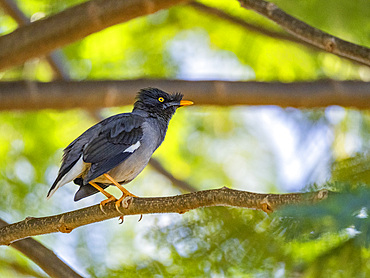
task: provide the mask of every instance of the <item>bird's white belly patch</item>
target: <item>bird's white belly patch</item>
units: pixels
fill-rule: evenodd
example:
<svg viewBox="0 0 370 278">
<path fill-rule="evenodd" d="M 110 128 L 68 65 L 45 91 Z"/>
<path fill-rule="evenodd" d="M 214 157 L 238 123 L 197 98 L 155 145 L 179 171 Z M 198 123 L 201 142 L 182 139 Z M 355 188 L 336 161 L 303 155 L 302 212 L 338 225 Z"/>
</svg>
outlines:
<svg viewBox="0 0 370 278">
<path fill-rule="evenodd" d="M 141 145 L 140 141 L 136 141 L 138 142 L 134 144 L 129 147 L 122 152 L 128 152 L 132 153 L 137 150 L 140 146 Z"/>
</svg>

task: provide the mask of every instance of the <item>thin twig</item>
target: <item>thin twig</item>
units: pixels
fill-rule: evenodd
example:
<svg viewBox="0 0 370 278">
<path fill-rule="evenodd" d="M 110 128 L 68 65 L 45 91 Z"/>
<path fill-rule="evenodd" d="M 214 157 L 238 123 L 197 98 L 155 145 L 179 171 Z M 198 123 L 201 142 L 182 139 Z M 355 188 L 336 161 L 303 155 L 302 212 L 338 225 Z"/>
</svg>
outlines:
<svg viewBox="0 0 370 278">
<path fill-rule="evenodd" d="M 137 79 L 139 80 L 105 81 L 56 81 L 45 83 L 28 81 L 0 82 L 0 110 L 26 110 L 49 109 L 67 109 L 80 108 L 93 109 L 117 106 L 132 105 L 136 94 L 141 88 L 150 87 L 156 87 L 169 92 L 182 92 L 186 98 L 194 101 L 196 105 L 219 105 L 223 106 L 238 105 L 277 105 L 283 107 L 309 108 L 326 107 L 332 105 L 337 105 L 345 107 L 355 107 L 359 109 L 370 109 L 370 82 L 323 80 L 308 82 L 283 83 L 277 82 L 241 82 L 219 81 L 194 81 Z"/>
<path fill-rule="evenodd" d="M 219 9 L 205 5 L 199 2 L 192 2 L 188 4 L 188 5 L 204 13 L 215 16 L 219 18 L 241 27 L 248 31 L 253 32 L 267 36 L 274 39 L 287 41 L 302 45 L 306 47 L 315 51 L 322 51 L 321 49 L 303 40 L 291 35 L 288 33 L 278 32 L 270 30 L 258 25 L 256 25 L 229 14 Z M 357 64 L 358 63 L 352 60 L 346 57 L 342 57 L 349 61 L 353 62 Z"/>
<path fill-rule="evenodd" d="M 149 165 L 154 168 L 157 172 L 161 174 L 167 178 L 177 187 L 187 192 L 196 192 L 197 190 L 193 186 L 186 182 L 175 177 L 163 167 L 163 165 L 156 159 L 152 157 L 149 162 Z"/>
<path fill-rule="evenodd" d="M 42 269 L 51 277 L 63 278 L 68 277 L 74 278 L 78 278 L 82 277 L 74 271 L 60 259 L 56 256 L 54 252 L 44 246 L 35 240 L 31 238 L 27 238 L 16 242 L 11 244 L 10 246 L 16 249 L 25 255 L 38 265 Z M 8 223 L 1 219 L 0 220 L 0 227 L 5 227 L 9 225 Z"/>
<path fill-rule="evenodd" d="M 22 12 L 18 7 L 16 3 L 12 0 L 0 0 L 0 5 L 6 13 L 14 19 L 19 25 L 23 25 L 31 23 L 30 22 L 30 21 Z"/>
<path fill-rule="evenodd" d="M 219 9 L 205 5 L 199 2 L 192 2 L 187 5 L 200 11 L 217 17 L 232 23 L 240 26 L 247 30 L 267 36 L 276 39 L 288 41 L 296 43 L 302 44 L 307 47 L 312 47 L 312 45 L 305 42 L 297 38 L 286 33 L 272 31 L 257 25 L 246 22 L 246 21 L 231 15 Z M 314 49 L 318 50 L 316 47 Z"/>
<path fill-rule="evenodd" d="M 108 203 L 104 208 L 104 212 L 101 210 L 99 205 L 89 207 L 57 215 L 39 218 L 28 218 L 20 222 L 16 223 L 0 228 L 0 245 L 6 245 L 21 239 L 32 236 L 58 232 L 68 233 L 78 227 L 120 216 L 161 213 L 184 213 L 190 210 L 203 207 L 220 206 L 228 206 L 244 208 L 257 209 L 267 212 L 271 212 L 284 205 L 302 203 L 310 203 L 327 198 L 328 195 L 333 193 L 326 190 L 321 190 L 317 192 L 303 193 L 279 194 L 261 194 L 229 189 L 223 186 L 223 188 L 196 192 L 177 196 L 152 198 L 137 198 L 129 197 L 123 200 L 120 212 L 116 210 L 114 202 Z"/>
<path fill-rule="evenodd" d="M 370 49 L 341 39 L 311 26 L 286 13 L 280 9 L 275 4 L 262 0 L 239 0 L 242 7 L 253 10 L 270 19 L 279 25 L 287 31 L 298 38 L 323 50 L 352 60 L 361 63 L 370 67 Z"/>
</svg>

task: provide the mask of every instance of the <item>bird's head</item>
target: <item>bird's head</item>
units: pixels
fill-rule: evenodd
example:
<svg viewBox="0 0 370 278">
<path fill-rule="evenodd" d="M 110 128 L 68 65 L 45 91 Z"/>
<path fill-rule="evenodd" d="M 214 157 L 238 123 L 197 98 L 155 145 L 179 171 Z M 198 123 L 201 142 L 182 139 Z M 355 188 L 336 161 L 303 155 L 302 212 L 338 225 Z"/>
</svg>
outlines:
<svg viewBox="0 0 370 278">
<path fill-rule="evenodd" d="M 178 93 L 173 94 L 169 94 L 159 89 L 155 88 L 144 88 L 146 89 L 141 89 L 137 96 L 136 101 L 134 105 L 134 110 L 139 109 L 149 113 L 150 115 L 157 116 L 170 119 L 175 112 L 177 108 L 184 106 L 192 105 L 193 103 L 192 101 L 182 100 L 183 96 L 182 94 Z"/>
</svg>

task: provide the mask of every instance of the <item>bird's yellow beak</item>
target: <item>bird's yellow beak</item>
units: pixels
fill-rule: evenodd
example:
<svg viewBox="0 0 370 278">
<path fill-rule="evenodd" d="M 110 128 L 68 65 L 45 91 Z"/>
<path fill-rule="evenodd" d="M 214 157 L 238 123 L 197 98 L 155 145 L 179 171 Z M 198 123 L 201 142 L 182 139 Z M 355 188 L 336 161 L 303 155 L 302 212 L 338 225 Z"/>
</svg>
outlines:
<svg viewBox="0 0 370 278">
<path fill-rule="evenodd" d="M 193 105 L 194 103 L 194 102 L 187 100 L 181 100 L 180 103 L 180 107 L 185 106 Z"/>
</svg>

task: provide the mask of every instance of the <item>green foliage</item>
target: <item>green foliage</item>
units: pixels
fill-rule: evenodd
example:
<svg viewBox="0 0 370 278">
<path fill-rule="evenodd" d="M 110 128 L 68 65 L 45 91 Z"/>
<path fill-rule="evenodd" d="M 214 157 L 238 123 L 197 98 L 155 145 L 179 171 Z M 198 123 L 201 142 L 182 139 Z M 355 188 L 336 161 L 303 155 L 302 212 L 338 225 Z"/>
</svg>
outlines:
<svg viewBox="0 0 370 278">
<path fill-rule="evenodd" d="M 367 1 L 353 1 L 355 2 L 346 1 L 340 2 L 333 0 L 322 1 L 314 0 L 301 0 L 299 6 L 290 1 L 280 0 L 273 0 L 277 5 L 288 13 L 292 14 L 305 22 L 314 26 L 315 27 L 346 40 L 363 45 L 370 45 L 370 36 L 363 35 L 370 30 L 370 25 L 369 21 L 363 21 L 364 18 L 370 17 L 370 12 Z"/>
<path fill-rule="evenodd" d="M 338 192 L 327 200 L 311 206 L 293 206 L 269 215 L 256 211 L 232 208 L 207 208 L 180 215 L 145 216 L 139 224 L 136 217 L 128 217 L 122 225 L 109 221 L 80 228 L 67 235 L 56 234 L 39 237 L 40 241 L 55 251 L 59 256 L 85 276 L 100 277 L 316 277 L 370 277 L 369 224 L 370 173 L 369 169 L 370 127 L 370 113 L 336 107 L 310 111 L 272 107 L 235 107 L 231 108 L 195 107 L 179 110 L 171 122 L 166 140 L 155 155 L 173 175 L 190 183 L 199 190 L 227 186 L 249 191 L 278 193 L 326 188 Z M 327 53 L 317 52 L 302 46 L 257 34 L 184 5 L 112 27 L 67 46 L 62 50 L 66 67 L 73 80 L 96 79 L 170 78 L 276 81 L 290 82 L 325 78 L 370 80 L 369 70 Z M 63 148 L 95 122 L 86 113 L 81 111 L 41 111 L 37 112 L 3 112 L 0 116 L 0 217 L 12 223 L 30 216 L 46 216 L 98 203 L 104 197 L 97 195 L 75 204 L 72 200 L 77 187 L 71 183 L 62 188 L 47 202 L 45 196 L 57 173 Z M 275 2 L 288 13 L 341 38 L 369 46 L 370 12 L 367 1 L 300 1 L 298 6 L 295 1 L 279 0 Z M 138 196 L 164 196 L 181 193 L 169 181 L 148 167 L 127 187 Z M 35 265 L 11 248 L 1 247 L 0 252 L 0 277 L 44 276 Z M 52 79 L 51 68 L 42 59 L 28 62 L 23 66 L 0 73 L 0 81 L 25 79 L 48 81 Z M 62 11 L 83 1 L 18 0 L 17 4 L 26 15 L 35 19 Z M 277 32 L 283 32 L 278 26 L 253 12 L 240 8 L 238 1 L 203 1 L 239 18 Z M 0 9 L 0 34 L 7 34 L 16 28 L 16 23 Z M 124 111 L 130 111 L 130 107 L 103 110 L 105 116 Z"/>
<path fill-rule="evenodd" d="M 234 79 L 245 80 L 256 78 L 261 81 L 278 80 L 289 82 L 297 80 L 312 80 L 318 78 L 331 78 L 338 79 L 361 78 L 369 75 L 366 70 L 330 54 L 316 52 L 296 44 L 270 38 L 249 31 L 228 22 L 200 12 L 191 7 L 180 6 L 109 28 L 101 32 L 92 35 L 81 41 L 67 46 L 63 51 L 69 61 L 65 65 L 73 79 L 119 79 L 147 77 L 158 78 L 174 78 L 179 76 L 179 70 L 199 49 L 210 53 L 212 59 L 225 63 L 224 61 L 235 60 L 234 64 L 248 68 L 247 72 L 235 73 L 230 69 L 229 73 Z M 363 2 L 353 5 L 343 2 L 343 6 L 336 1 L 327 1 L 318 3 L 304 0 L 301 5 L 294 5 L 287 1 L 278 1 L 278 5 L 295 15 L 333 34 L 365 45 L 369 43 L 367 34 L 369 30 L 367 3 Z M 19 1 L 20 8 L 29 16 L 38 17 L 53 14 L 83 1 Z M 222 9 L 235 16 L 266 28 L 282 32 L 278 27 L 259 15 L 241 8 L 237 1 L 207 1 L 204 3 Z M 6 33 L 15 28 L 15 24 L 6 16 L 1 16 L 1 33 Z M 2 78 L 9 79 L 22 78 L 23 71 L 19 69 L 6 71 Z M 37 72 L 33 78 L 45 80 L 46 71 Z M 212 71 L 205 76 L 212 79 Z M 339 15 L 333 18 L 333 10 Z M 36 63 L 35 67 L 42 67 L 41 63 Z M 201 79 L 200 75 L 191 77 Z M 330 10 L 331 17 L 326 16 Z M 184 49 L 176 46 L 183 45 Z M 191 49 L 186 51 L 186 46 Z M 184 58 L 178 59 L 185 54 Z"/>
<path fill-rule="evenodd" d="M 358 154 L 356 155 L 337 162 L 333 166 L 333 180 L 341 181 L 346 182 L 351 184 L 364 183 L 370 184 L 370 157 L 368 154 L 362 155 L 364 154 Z"/>
<path fill-rule="evenodd" d="M 177 221 L 163 224 L 160 218 L 157 224 L 152 226 L 147 230 L 145 239 L 147 243 L 159 242 L 154 257 L 144 258 L 135 264 L 125 264 L 123 272 L 122 267 L 111 269 L 105 274 L 110 277 L 117 277 L 124 274 L 130 277 L 195 277 L 214 276 L 237 277 L 246 275 L 252 277 L 258 276 L 269 277 L 279 274 L 279 277 L 291 277 L 295 275 L 302 275 L 306 277 L 367 277 L 370 273 L 370 269 L 367 263 L 369 255 L 368 248 L 370 240 L 369 233 L 370 223 L 367 213 L 370 209 L 368 200 L 370 196 L 369 188 L 362 187 L 354 191 L 342 192 L 314 206 L 292 206 L 267 217 L 264 213 L 232 208 L 209 208 L 190 212 Z M 95 272 L 96 277 L 100 276 Z"/>
</svg>

